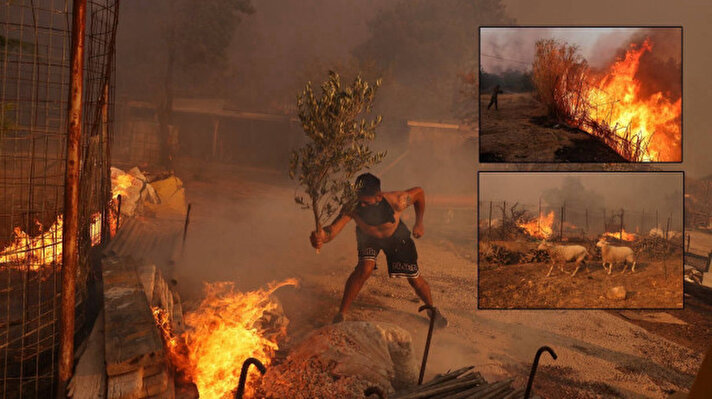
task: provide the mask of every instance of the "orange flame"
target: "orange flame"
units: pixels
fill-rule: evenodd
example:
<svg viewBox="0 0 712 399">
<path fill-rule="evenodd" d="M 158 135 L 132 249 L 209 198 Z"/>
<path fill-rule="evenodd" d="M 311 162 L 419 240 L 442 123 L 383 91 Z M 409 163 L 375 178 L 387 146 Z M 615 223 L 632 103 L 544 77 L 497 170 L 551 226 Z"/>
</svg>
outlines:
<svg viewBox="0 0 712 399">
<path fill-rule="evenodd" d="M 607 232 L 603 233 L 603 236 L 615 238 L 619 240 L 628 241 L 633 241 L 637 239 L 637 235 L 633 233 L 629 233 L 627 232 L 623 229 L 622 231 L 614 232 Z"/>
<path fill-rule="evenodd" d="M 9 245 L 0 249 L 0 265 L 10 265 L 12 269 L 23 270 L 39 271 L 43 267 L 61 263 L 62 256 L 63 216 L 61 213 L 46 232 L 42 223 L 36 220 L 35 223 L 38 229 L 38 234 L 32 237 L 19 226 L 13 227 L 13 239 Z M 100 211 L 91 215 L 89 230 L 89 235 L 92 247 L 98 245 L 101 241 L 102 220 Z M 130 175 L 118 176 L 112 188 L 112 208 L 119 194 L 125 195 L 127 187 L 134 183 Z M 115 235 L 116 229 L 116 215 L 110 211 L 110 222 L 111 236 Z"/>
<path fill-rule="evenodd" d="M 525 230 L 527 234 L 533 237 L 541 239 L 546 239 L 550 238 L 553 233 L 554 211 L 550 211 L 547 216 L 539 215 L 539 217 L 531 220 L 527 222 L 517 222 L 517 226 Z"/>
<path fill-rule="evenodd" d="M 595 135 L 596 131 L 595 124 L 604 126 L 612 130 L 617 137 L 641 143 L 644 151 L 641 155 L 642 161 L 678 162 L 681 160 L 681 98 L 674 100 L 662 92 L 657 92 L 645 99 L 640 93 L 642 82 L 636 78 L 640 63 L 640 59 L 643 54 L 652 50 L 654 44 L 647 38 L 640 46 L 632 45 L 623 58 L 615 62 L 606 73 L 596 79 L 589 79 L 588 88 L 583 89 L 584 104 L 589 104 L 586 111 L 592 123 L 584 120 L 581 128 Z M 568 105 L 572 114 L 577 114 L 578 102 L 572 97 Z M 622 147 L 615 149 L 621 153 Z"/>
<path fill-rule="evenodd" d="M 200 398 L 217 399 L 230 398 L 237 387 L 241 365 L 248 357 L 255 357 L 266 365 L 270 363 L 275 352 L 278 348 L 277 339 L 286 336 L 286 330 L 268 337 L 262 334 L 259 324 L 260 319 L 267 313 L 275 310 L 279 305 L 269 297 L 273 292 L 282 286 L 297 286 L 297 280 L 289 279 L 279 283 L 271 283 L 267 288 L 243 293 L 235 290 L 233 282 L 205 283 L 206 297 L 195 311 L 188 313 L 185 318 L 186 332 L 177 337 L 172 331 L 165 312 L 154 309 L 154 317 L 162 331 L 171 360 L 178 370 L 196 384 Z M 248 386 L 244 396 L 248 398 L 254 394 L 254 389 Z"/>
</svg>

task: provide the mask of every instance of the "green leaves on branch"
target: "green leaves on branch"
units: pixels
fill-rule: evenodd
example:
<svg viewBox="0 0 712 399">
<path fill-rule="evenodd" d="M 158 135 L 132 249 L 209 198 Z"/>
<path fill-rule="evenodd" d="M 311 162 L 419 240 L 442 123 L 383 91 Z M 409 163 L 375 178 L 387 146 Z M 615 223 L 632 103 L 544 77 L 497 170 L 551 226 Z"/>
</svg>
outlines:
<svg viewBox="0 0 712 399">
<path fill-rule="evenodd" d="M 305 209 L 312 209 L 315 219 L 316 228 L 320 229 L 326 221 L 343 207 L 355 203 L 355 190 L 353 180 L 357 173 L 378 164 L 384 157 L 386 153 L 374 152 L 368 146 L 375 139 L 376 129 L 382 120 L 381 115 L 371 120 L 361 118 L 362 114 L 369 113 L 372 109 L 376 91 L 381 85 L 380 78 L 372 86 L 359 76 L 348 86 L 342 86 L 340 78 L 336 72 L 330 71 L 328 80 L 321 84 L 321 96 L 315 95 L 311 83 L 307 83 L 305 89 L 298 95 L 297 102 L 299 118 L 308 141 L 306 145 L 296 150 L 291 154 L 290 165 L 290 177 L 301 185 L 307 197 L 296 195 L 294 200 Z"/>
</svg>

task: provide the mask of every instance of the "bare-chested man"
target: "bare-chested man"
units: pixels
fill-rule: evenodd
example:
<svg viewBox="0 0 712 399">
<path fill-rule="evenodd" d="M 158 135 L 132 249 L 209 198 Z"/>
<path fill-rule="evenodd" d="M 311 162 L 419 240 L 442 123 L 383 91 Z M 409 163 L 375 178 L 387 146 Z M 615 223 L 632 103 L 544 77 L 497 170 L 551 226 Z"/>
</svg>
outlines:
<svg viewBox="0 0 712 399">
<path fill-rule="evenodd" d="M 433 306 L 429 285 L 420 274 L 417 261 L 417 251 L 410 232 L 401 219 L 402 211 L 414 204 L 416 219 L 413 229 L 413 237 L 420 238 L 424 235 L 423 218 L 425 207 L 424 191 L 418 186 L 405 191 L 381 192 L 380 180 L 369 172 L 359 176 L 356 180 L 358 203 L 352 212 L 344 211 L 329 225 L 320 232 L 312 231 L 310 239 L 313 247 L 317 248 L 334 239 L 350 220 L 354 220 L 356 224 L 356 235 L 358 251 L 358 264 L 347 280 L 339 312 L 333 322 L 342 321 L 351 304 L 366 281 L 376 267 L 376 257 L 381 250 L 385 253 L 390 277 L 406 277 L 420 299 L 427 305 Z M 437 326 L 442 327 L 447 326 L 447 321 L 438 310 Z"/>
</svg>

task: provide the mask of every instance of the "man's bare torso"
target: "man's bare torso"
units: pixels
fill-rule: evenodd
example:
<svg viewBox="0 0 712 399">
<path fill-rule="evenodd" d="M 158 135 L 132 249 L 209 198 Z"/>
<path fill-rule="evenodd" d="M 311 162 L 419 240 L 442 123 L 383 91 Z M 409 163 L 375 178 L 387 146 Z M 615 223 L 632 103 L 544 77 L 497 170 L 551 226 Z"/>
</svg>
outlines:
<svg viewBox="0 0 712 399">
<path fill-rule="evenodd" d="M 393 210 L 394 222 L 389 222 L 378 225 L 371 225 L 365 222 L 356 212 L 352 212 L 349 215 L 355 222 L 360 229 L 366 234 L 376 238 L 386 238 L 392 236 L 396 230 L 400 222 L 401 215 L 408 205 L 408 196 L 406 192 L 401 191 L 381 193 L 383 194 L 383 200 L 387 201 Z"/>
</svg>

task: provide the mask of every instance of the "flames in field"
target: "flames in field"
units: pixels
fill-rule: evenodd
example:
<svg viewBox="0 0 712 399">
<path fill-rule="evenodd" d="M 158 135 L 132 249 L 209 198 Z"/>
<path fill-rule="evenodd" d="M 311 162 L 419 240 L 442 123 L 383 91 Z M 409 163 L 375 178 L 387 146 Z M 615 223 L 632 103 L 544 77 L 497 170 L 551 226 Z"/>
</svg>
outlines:
<svg viewBox="0 0 712 399">
<path fill-rule="evenodd" d="M 553 233 L 554 213 L 555 212 L 551 211 L 545 216 L 542 214 L 537 218 L 524 222 L 523 221 L 517 222 L 517 226 L 523 229 L 526 233 L 532 237 L 540 239 L 547 239 L 551 237 Z"/>
<path fill-rule="evenodd" d="M 188 313 L 185 317 L 186 331 L 178 336 L 172 331 L 166 313 L 159 309 L 154 309 L 154 316 L 163 333 L 164 339 L 172 363 L 180 373 L 197 386 L 200 398 L 219 399 L 232 397 L 238 384 L 240 369 L 244 361 L 250 357 L 255 357 L 266 365 L 270 363 L 278 347 L 277 340 L 286 336 L 286 323 L 279 327 L 279 331 L 266 332 L 266 328 L 263 324 L 266 316 L 280 307 L 270 296 L 277 289 L 284 286 L 296 286 L 298 281 L 291 279 L 279 283 L 271 283 L 267 288 L 243 293 L 235 290 L 234 284 L 227 282 L 219 282 L 205 285 L 205 298 L 196 310 Z M 251 397 L 254 391 L 248 386 L 244 397 Z M 259 374 L 252 368 L 251 377 Z"/>
<path fill-rule="evenodd" d="M 616 239 L 624 241 L 632 241 L 636 240 L 638 236 L 636 234 L 627 232 L 626 232 L 624 228 L 622 231 L 614 232 L 607 232 L 603 233 L 603 236 L 608 237 L 616 238 Z"/>
<path fill-rule="evenodd" d="M 584 122 L 582 128 L 593 134 L 597 134 L 596 127 L 605 126 L 626 142 L 641 143 L 642 151 L 640 161 L 661 161 L 672 162 L 681 160 L 681 98 L 674 100 L 661 91 L 645 97 L 641 95 L 642 82 L 636 77 L 640 64 L 640 60 L 644 53 L 652 51 L 654 45 L 649 38 L 639 45 L 632 44 L 623 58 L 615 62 L 604 75 L 592 80 L 589 90 L 585 92 L 585 103 L 589 104 L 587 111 L 594 124 Z M 624 151 L 621 147 L 618 152 Z"/>
<path fill-rule="evenodd" d="M 587 61 L 579 54 L 577 46 L 551 39 L 538 41 L 536 45 L 536 56 L 533 66 L 532 79 L 540 99 L 547 107 L 550 114 L 597 137 L 623 157 L 630 161 L 676 162 L 681 161 L 681 90 L 680 53 L 674 56 L 671 45 L 676 35 L 657 33 L 639 37 L 621 51 L 621 55 L 608 67 L 601 71 L 590 68 Z M 657 40 L 661 49 L 655 51 Z"/>
</svg>

